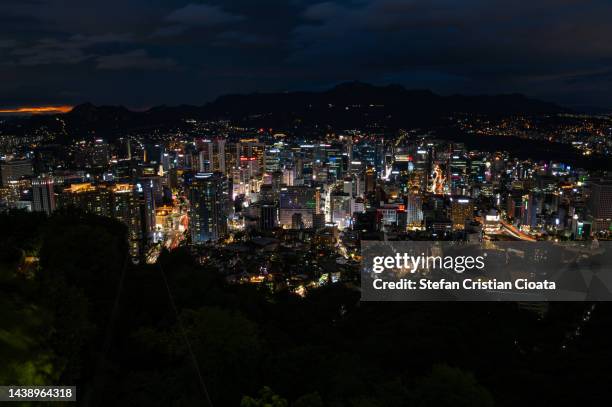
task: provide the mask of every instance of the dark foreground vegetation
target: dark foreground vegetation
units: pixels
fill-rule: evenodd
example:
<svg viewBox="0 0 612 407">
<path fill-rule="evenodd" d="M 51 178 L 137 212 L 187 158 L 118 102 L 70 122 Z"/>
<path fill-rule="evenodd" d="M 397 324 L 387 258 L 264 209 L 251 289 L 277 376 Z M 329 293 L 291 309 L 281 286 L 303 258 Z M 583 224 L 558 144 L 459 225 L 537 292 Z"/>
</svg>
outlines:
<svg viewBox="0 0 612 407">
<path fill-rule="evenodd" d="M 359 293 L 338 283 L 312 292 L 304 299 L 254 286 L 228 286 L 213 268 L 197 265 L 186 248 L 162 254 L 158 264 L 134 266 L 127 260 L 126 229 L 114 220 L 78 213 L 56 213 L 51 217 L 17 212 L 0 216 L 0 384 L 77 384 L 80 406 L 207 406 L 209 398 L 214 406 L 339 406 L 354 407 L 401 406 L 443 406 L 590 405 L 610 396 L 612 312 L 609 304 L 554 304 L 534 310 L 512 303 L 359 303 Z"/>
</svg>

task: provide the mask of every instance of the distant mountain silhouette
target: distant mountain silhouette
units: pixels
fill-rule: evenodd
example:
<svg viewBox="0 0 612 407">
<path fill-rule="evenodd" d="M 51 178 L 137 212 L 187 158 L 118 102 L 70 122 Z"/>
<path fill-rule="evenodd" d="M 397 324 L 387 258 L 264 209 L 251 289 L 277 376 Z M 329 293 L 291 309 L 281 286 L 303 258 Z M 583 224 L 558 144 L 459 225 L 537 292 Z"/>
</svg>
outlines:
<svg viewBox="0 0 612 407">
<path fill-rule="evenodd" d="M 376 86 L 358 82 L 351 82 L 341 84 L 327 91 L 315 92 L 257 93 L 245 95 L 229 95 L 220 97 L 203 108 L 211 114 L 239 120 L 253 116 L 283 127 L 290 125 L 292 119 L 307 123 L 314 121 L 334 127 L 360 127 L 376 123 L 392 127 L 400 127 L 410 125 L 428 123 L 457 112 L 497 115 L 558 113 L 568 111 L 557 105 L 528 98 L 520 94 L 471 96 L 456 95 L 447 97 L 438 95 L 428 90 L 408 90 L 398 85 Z"/>
<path fill-rule="evenodd" d="M 360 82 L 346 82 L 322 92 L 295 92 L 234 94 L 222 96 L 203 106 L 182 105 L 178 106 L 158 106 L 145 111 L 132 111 L 122 106 L 96 106 L 90 103 L 79 104 L 71 111 L 62 115 L 20 119 L 21 125 L 16 127 L 16 131 L 24 131 L 33 126 L 44 124 L 53 129 L 60 124 L 54 119 L 59 116 L 70 139 L 79 139 L 92 135 L 112 138 L 130 132 L 145 132 L 152 130 L 176 129 L 184 125 L 186 119 L 212 120 L 229 119 L 238 124 L 248 127 L 262 127 L 304 135 L 320 134 L 321 130 L 339 130 L 352 128 L 386 130 L 444 124 L 449 116 L 459 112 L 489 115 L 504 115 L 525 114 L 530 115 L 563 113 L 570 111 L 554 104 L 528 98 L 520 94 L 465 96 L 461 95 L 441 96 L 428 90 L 408 89 L 398 85 L 376 86 Z"/>
</svg>

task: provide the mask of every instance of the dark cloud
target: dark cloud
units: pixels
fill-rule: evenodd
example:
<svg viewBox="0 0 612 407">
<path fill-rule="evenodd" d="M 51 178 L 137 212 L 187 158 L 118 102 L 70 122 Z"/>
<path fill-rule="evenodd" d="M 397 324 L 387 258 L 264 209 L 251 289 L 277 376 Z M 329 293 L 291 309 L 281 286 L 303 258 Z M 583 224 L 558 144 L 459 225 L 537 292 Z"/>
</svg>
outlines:
<svg viewBox="0 0 612 407">
<path fill-rule="evenodd" d="M 224 1 L 168 0 L 152 2 L 147 0 L 3 0 L 0 4 L 0 91 L 0 104 L 13 104 L 18 99 L 41 100 L 62 95 L 74 102 L 82 98 L 102 103 L 123 103 L 140 106 L 164 103 L 202 103 L 222 93 L 314 88 L 331 85 L 339 81 L 357 79 L 379 83 L 397 82 L 409 87 L 427 87 L 442 93 L 524 92 L 532 96 L 551 99 L 567 104 L 612 105 L 612 83 L 609 79 L 612 45 L 611 2 L 604 0 L 539 0 L 515 2 L 484 0 L 384 0 L 306 1 L 242 0 Z M 141 72 L 136 81 L 132 74 L 135 69 Z"/>
<path fill-rule="evenodd" d="M 196 25 L 213 26 L 236 22 L 244 19 L 245 17 L 241 15 L 229 13 L 218 6 L 213 6 L 205 4 L 189 4 L 174 11 L 166 17 L 166 20 L 172 23 L 191 25 Z"/>
<path fill-rule="evenodd" d="M 43 38 L 27 45 L 23 45 L 16 42 L 7 48 L 13 48 L 5 62 L 19 66 L 29 66 L 59 64 L 75 64 L 80 63 L 96 56 L 91 50 L 95 46 L 107 44 L 127 43 L 131 41 L 129 35 L 108 34 L 88 36 L 78 34 L 65 38 Z"/>
<path fill-rule="evenodd" d="M 142 49 L 135 50 L 119 54 L 105 55 L 97 58 L 97 69 L 116 70 L 161 70 L 174 69 L 178 66 L 175 61 L 169 58 L 161 58 L 149 56 L 146 50 Z"/>
</svg>

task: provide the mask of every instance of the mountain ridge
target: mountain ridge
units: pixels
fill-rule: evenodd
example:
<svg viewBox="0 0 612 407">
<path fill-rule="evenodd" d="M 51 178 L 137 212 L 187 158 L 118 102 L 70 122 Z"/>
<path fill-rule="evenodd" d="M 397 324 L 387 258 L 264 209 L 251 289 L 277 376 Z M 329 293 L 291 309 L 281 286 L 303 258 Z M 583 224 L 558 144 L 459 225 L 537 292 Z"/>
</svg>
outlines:
<svg viewBox="0 0 612 407">
<path fill-rule="evenodd" d="M 61 114 L 67 116 L 91 115 L 95 112 L 102 114 L 115 109 L 116 113 L 140 115 L 163 114 L 168 112 L 177 113 L 183 111 L 187 113 L 207 116 L 227 114 L 234 116 L 242 114 L 251 114 L 264 113 L 261 110 L 274 108 L 280 111 L 291 109 L 322 107 L 332 108 L 328 105 L 344 104 L 343 108 L 366 103 L 367 107 L 386 106 L 395 106 L 399 104 L 420 105 L 419 110 L 432 110 L 436 113 L 444 114 L 453 112 L 510 114 L 523 113 L 528 114 L 551 113 L 560 113 L 572 111 L 553 103 L 531 98 L 519 93 L 469 95 L 455 94 L 448 96 L 441 96 L 428 89 L 408 89 L 396 84 L 377 86 L 361 82 L 344 82 L 324 91 L 258 92 L 243 94 L 233 94 L 221 95 L 214 100 L 203 105 L 184 104 L 173 106 L 159 105 L 143 111 L 134 111 L 120 105 L 105 105 L 97 106 L 88 102 L 75 106 L 71 112 Z"/>
</svg>

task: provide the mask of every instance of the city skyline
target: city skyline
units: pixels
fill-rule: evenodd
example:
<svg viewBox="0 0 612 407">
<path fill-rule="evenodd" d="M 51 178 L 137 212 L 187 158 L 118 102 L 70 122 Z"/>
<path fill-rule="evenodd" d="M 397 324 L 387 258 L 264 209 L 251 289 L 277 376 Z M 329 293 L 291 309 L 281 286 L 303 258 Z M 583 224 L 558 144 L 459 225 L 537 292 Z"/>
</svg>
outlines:
<svg viewBox="0 0 612 407">
<path fill-rule="evenodd" d="M 527 2 L 472 0 L 235 0 L 1 0 L 0 5 L 0 357 L 0 401 L 67 403 L 86 406 L 395 407 L 491 407 L 587 405 L 600 403 L 612 378 L 609 339 L 612 332 L 612 44 L 612 1 L 538 0 Z"/>
</svg>

